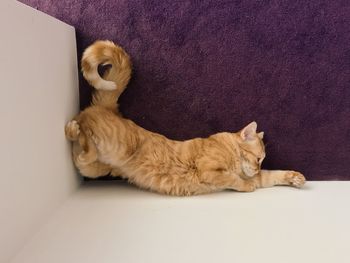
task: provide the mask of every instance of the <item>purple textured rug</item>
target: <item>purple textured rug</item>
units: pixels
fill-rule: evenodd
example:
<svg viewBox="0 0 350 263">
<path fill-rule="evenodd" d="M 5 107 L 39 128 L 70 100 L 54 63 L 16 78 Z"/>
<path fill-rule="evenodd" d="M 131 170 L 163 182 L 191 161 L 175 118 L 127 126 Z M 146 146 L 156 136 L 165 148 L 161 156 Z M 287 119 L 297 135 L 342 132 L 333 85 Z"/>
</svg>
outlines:
<svg viewBox="0 0 350 263">
<path fill-rule="evenodd" d="M 264 164 L 265 168 L 294 169 L 303 172 L 307 178 L 316 180 L 333 179 L 350 180 L 349 166 L 350 162 L 350 1 L 344 0 L 293 0 L 269 1 L 237 0 L 233 1 L 155 0 L 122 0 L 118 1 L 72 0 L 21 0 L 21 1 L 76 27 L 79 54 L 96 39 L 109 39 L 121 44 L 132 57 L 134 68 L 133 78 L 121 101 L 121 110 L 125 116 L 147 129 L 161 133 L 173 139 L 186 139 L 198 136 L 204 136 L 221 131 L 236 131 L 255 119 L 260 130 L 265 131 L 267 144 L 267 158 Z M 89 104 L 90 87 L 81 79 L 80 87 L 82 108 Z"/>
</svg>

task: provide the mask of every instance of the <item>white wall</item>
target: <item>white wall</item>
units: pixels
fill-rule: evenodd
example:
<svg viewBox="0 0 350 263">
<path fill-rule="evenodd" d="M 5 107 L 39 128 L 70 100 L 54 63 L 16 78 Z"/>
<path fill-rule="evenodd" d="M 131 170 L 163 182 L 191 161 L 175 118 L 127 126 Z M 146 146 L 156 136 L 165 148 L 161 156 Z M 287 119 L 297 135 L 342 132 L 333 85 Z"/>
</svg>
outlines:
<svg viewBox="0 0 350 263">
<path fill-rule="evenodd" d="M 1 34 L 0 47 L 0 147 L 0 262 L 5 262 L 16 253 L 36 231 L 39 225 L 46 221 L 49 216 L 79 185 L 79 180 L 71 161 L 70 150 L 70 145 L 66 140 L 64 134 L 64 125 L 78 110 L 78 87 L 75 36 L 74 28 L 13 0 L 0 0 L 0 30 Z"/>
</svg>

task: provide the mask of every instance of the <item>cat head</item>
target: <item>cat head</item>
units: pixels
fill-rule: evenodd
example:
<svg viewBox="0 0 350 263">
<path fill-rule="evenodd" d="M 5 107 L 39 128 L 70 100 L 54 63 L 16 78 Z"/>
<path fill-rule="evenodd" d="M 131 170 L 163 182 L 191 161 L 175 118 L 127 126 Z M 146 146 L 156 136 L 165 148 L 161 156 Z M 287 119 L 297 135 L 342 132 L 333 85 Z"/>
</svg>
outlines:
<svg viewBox="0 0 350 263">
<path fill-rule="evenodd" d="M 264 132 L 257 133 L 257 122 L 252 122 L 245 127 L 240 131 L 238 132 L 239 140 L 239 144 L 241 151 L 241 165 L 244 177 L 250 178 L 256 175 L 260 172 L 262 162 L 265 157 L 265 147 L 263 141 Z"/>
</svg>

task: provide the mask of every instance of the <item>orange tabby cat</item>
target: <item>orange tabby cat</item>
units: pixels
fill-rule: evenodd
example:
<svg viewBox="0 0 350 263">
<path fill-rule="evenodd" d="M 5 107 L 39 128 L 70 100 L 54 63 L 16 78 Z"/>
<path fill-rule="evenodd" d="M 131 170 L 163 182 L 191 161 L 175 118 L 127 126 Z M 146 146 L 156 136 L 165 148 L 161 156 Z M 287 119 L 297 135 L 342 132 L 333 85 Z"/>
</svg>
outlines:
<svg viewBox="0 0 350 263">
<path fill-rule="evenodd" d="M 263 142 L 263 132 L 256 133 L 257 124 L 252 122 L 240 131 L 235 133 L 226 132 L 215 134 L 207 138 L 200 138 L 184 141 L 175 141 L 158 134 L 146 130 L 138 126 L 133 122 L 120 116 L 116 109 L 116 101 L 130 79 L 131 65 L 129 57 L 124 50 L 108 41 L 97 41 L 84 52 L 82 63 L 82 69 L 84 76 L 95 89 L 92 105 L 82 112 L 66 125 L 66 135 L 73 143 L 73 155 L 75 164 L 83 175 L 89 177 L 96 177 L 110 173 L 114 175 L 120 175 L 140 187 L 161 193 L 176 195 L 189 195 L 200 194 L 229 189 L 246 192 L 250 192 L 258 188 L 276 185 L 291 185 L 300 188 L 306 180 L 303 175 L 294 171 L 275 171 L 261 170 L 261 164 L 265 156 L 265 150 Z M 98 64 L 112 64 L 101 79 L 97 71 Z"/>
</svg>

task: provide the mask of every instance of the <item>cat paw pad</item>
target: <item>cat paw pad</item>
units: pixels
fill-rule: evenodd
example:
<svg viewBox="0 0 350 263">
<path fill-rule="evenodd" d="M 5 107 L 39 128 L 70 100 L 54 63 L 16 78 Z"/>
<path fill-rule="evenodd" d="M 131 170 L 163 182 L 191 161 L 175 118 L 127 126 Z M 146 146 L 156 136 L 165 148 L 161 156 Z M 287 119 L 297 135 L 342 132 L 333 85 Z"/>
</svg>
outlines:
<svg viewBox="0 0 350 263">
<path fill-rule="evenodd" d="M 287 176 L 288 180 L 291 185 L 298 188 L 302 187 L 305 183 L 305 178 L 301 173 L 292 171 L 287 174 Z"/>
</svg>

